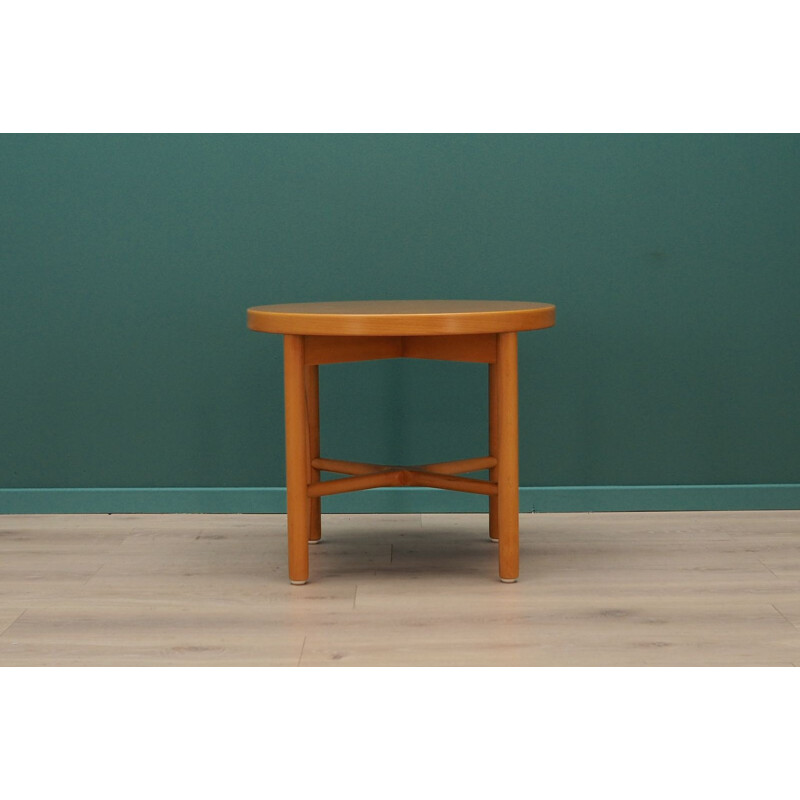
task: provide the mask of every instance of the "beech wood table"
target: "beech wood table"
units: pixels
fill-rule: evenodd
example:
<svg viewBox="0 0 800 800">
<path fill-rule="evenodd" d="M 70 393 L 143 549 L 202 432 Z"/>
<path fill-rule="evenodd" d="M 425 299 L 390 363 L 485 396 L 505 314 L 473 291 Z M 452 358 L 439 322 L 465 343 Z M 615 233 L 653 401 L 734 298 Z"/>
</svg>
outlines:
<svg viewBox="0 0 800 800">
<path fill-rule="evenodd" d="M 248 327 L 253 330 L 284 335 L 284 366 L 288 548 L 289 577 L 292 584 L 306 584 L 309 573 L 309 544 L 321 539 L 320 497 L 371 488 L 393 486 L 429 487 L 488 495 L 489 499 L 489 538 L 498 543 L 500 581 L 516 582 L 519 572 L 518 398 L 517 361 L 517 332 L 550 327 L 555 324 L 555 306 L 545 303 L 498 301 L 362 301 L 306 303 L 257 306 L 247 310 Z M 416 466 L 379 465 L 322 458 L 320 454 L 318 365 L 400 357 L 487 363 L 489 392 L 488 456 Z M 488 481 L 465 477 L 460 474 L 488 469 Z M 320 481 L 320 471 L 338 473 L 349 477 Z"/>
</svg>

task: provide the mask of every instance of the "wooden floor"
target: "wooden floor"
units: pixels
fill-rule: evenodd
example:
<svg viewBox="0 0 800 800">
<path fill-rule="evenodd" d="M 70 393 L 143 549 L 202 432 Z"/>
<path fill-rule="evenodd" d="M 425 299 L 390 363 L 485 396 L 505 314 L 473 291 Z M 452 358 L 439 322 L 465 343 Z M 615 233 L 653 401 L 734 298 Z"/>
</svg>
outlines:
<svg viewBox="0 0 800 800">
<path fill-rule="evenodd" d="M 311 549 L 311 579 L 306 586 L 290 586 L 286 571 L 285 517 L 280 515 L 114 515 L 0 516 L 0 665 L 509 666 L 800 666 L 800 511 L 728 512 L 542 514 L 521 516 L 521 578 L 517 584 L 503 584 L 497 579 L 496 546 L 488 541 L 486 514 L 323 515 L 323 542 Z"/>
</svg>

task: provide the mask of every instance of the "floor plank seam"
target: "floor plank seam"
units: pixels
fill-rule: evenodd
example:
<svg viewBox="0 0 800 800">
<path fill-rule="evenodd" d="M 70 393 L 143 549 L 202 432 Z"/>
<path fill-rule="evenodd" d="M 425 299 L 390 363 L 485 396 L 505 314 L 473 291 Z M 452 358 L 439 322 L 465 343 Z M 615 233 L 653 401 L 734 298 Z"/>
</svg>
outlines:
<svg viewBox="0 0 800 800">
<path fill-rule="evenodd" d="M 760 564 L 772 574 L 777 578 L 778 577 L 779 577 L 772 569 L 765 564 L 764 563 L 761 559 L 757 559 Z"/>
<path fill-rule="evenodd" d="M 82 585 L 85 586 L 95 577 L 99 574 L 99 572 L 105 568 L 108 564 L 102 564 L 99 568 L 84 581 Z"/>
<path fill-rule="evenodd" d="M 26 613 L 28 609 L 23 609 L 23 611 L 3 629 L 0 633 L 0 637 L 4 636 L 22 617 Z"/>
<path fill-rule="evenodd" d="M 796 630 L 799 630 L 797 626 L 781 612 L 779 608 L 773 603 L 771 605 L 780 616 L 789 624 Z"/>
</svg>

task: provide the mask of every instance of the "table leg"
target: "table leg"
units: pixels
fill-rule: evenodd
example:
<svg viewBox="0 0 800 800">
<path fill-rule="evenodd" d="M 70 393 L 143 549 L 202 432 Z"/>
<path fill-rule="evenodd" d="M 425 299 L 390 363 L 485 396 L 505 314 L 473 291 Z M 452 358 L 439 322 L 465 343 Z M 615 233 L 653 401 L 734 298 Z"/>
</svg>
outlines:
<svg viewBox="0 0 800 800">
<path fill-rule="evenodd" d="M 499 575 L 502 582 L 515 582 L 519 574 L 519 488 L 518 465 L 518 388 L 517 365 L 517 332 L 498 333 L 497 361 L 496 365 L 498 414 L 497 419 L 497 480 L 498 484 L 497 507 L 497 530 L 499 541 Z"/>
<path fill-rule="evenodd" d="M 311 467 L 311 461 L 320 456 L 319 405 L 319 365 L 306 365 L 305 370 L 305 384 L 307 405 L 308 431 L 307 441 L 308 449 L 306 456 L 307 472 L 307 484 L 319 482 L 320 478 L 320 471 Z M 309 543 L 318 543 L 321 539 L 321 497 L 309 498 Z"/>
<path fill-rule="evenodd" d="M 497 457 L 498 453 L 497 400 L 497 363 L 488 363 L 488 405 L 489 455 Z M 497 526 L 498 522 L 497 509 L 497 496 L 492 494 L 489 498 L 489 540 L 497 544 L 498 540 Z M 489 480 L 497 482 L 497 467 L 489 468 Z"/>
<path fill-rule="evenodd" d="M 289 576 L 291 584 L 305 584 L 308 578 L 308 546 L 310 513 L 309 509 L 310 501 L 307 491 L 307 457 L 308 417 L 306 399 L 304 359 L 304 337 L 287 333 L 284 337 L 284 367 L 287 513 Z"/>
</svg>

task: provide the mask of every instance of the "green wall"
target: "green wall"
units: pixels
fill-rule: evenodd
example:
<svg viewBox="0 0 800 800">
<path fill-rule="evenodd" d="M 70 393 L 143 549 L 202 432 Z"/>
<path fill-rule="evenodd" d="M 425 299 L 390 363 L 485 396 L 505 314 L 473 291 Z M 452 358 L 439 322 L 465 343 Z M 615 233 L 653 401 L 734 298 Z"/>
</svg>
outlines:
<svg viewBox="0 0 800 800">
<path fill-rule="evenodd" d="M 728 492 L 730 505 L 798 507 L 800 476 L 800 135 L 5 135 L 0 137 L 0 403 L 0 487 L 19 489 L 282 487 L 283 483 L 282 340 L 246 330 L 246 306 L 297 301 L 384 298 L 516 299 L 553 302 L 559 308 L 556 328 L 520 334 L 520 482 L 525 487 L 640 487 L 781 485 L 781 500 L 747 502 Z M 472 456 L 485 453 L 486 366 L 408 360 L 321 367 L 323 454 L 338 458 L 410 463 Z M 99 492 L 72 493 L 0 492 L 0 510 L 138 510 Z M 245 499 L 215 505 L 214 494 L 193 491 L 176 510 L 252 510 Z M 404 508 L 474 508 L 486 499 L 435 491 L 434 507 L 406 499 Z M 363 510 L 375 501 L 379 491 L 328 499 L 328 510 Z M 140 492 L 140 509 L 156 511 L 163 493 Z M 279 492 L 266 505 L 281 511 Z"/>
</svg>

